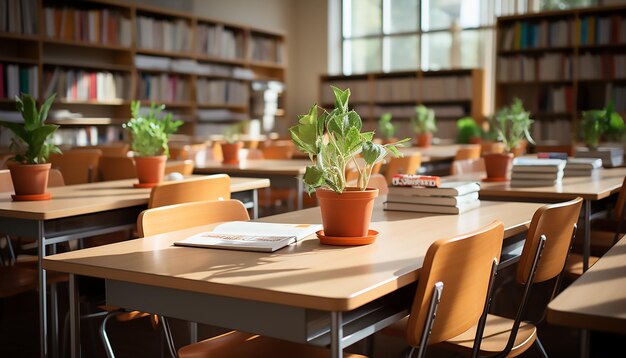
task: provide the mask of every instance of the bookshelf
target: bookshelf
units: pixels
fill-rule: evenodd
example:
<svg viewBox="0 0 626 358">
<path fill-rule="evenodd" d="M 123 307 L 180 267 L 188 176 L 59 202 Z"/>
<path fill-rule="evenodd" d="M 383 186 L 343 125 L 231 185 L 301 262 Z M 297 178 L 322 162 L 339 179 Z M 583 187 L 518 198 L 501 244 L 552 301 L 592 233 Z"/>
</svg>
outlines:
<svg viewBox="0 0 626 358">
<path fill-rule="evenodd" d="M 379 116 L 387 112 L 392 114 L 392 120 L 397 129 L 396 137 L 414 137 L 409 120 L 414 114 L 414 107 L 422 103 L 435 111 L 438 129 L 437 136 L 441 138 L 456 138 L 456 120 L 465 116 L 472 116 L 479 122 L 484 120 L 483 73 L 482 69 L 455 69 L 453 70 L 398 72 L 390 73 L 375 73 L 346 76 L 323 75 L 320 79 L 320 106 L 329 109 L 334 106 L 334 97 L 329 85 L 351 89 L 350 105 L 363 119 L 365 130 L 377 130 Z"/>
<path fill-rule="evenodd" d="M 100 141 L 119 140 L 124 136 L 121 126 L 130 116 L 130 102 L 139 99 L 146 107 L 153 101 L 167 105 L 166 111 L 185 121 L 179 132 L 201 139 L 222 131 L 224 127 L 240 120 L 255 118 L 250 104 L 255 100 L 252 88 L 253 82 L 286 81 L 286 38 L 283 34 L 202 17 L 187 13 L 115 0 L 56 1 L 52 0 L 22 0 L 17 8 L 10 8 L 18 20 L 0 21 L 0 84 L 0 111 L 15 111 L 13 96 L 23 90 L 33 95 L 41 102 L 52 92 L 58 92 L 50 121 L 64 126 L 63 141 L 73 130 L 79 137 L 88 132 L 90 139 L 97 132 Z M 8 145 L 8 134 L 0 131 L 0 145 Z M 284 113 L 284 97 L 278 112 Z"/>
<path fill-rule="evenodd" d="M 611 100 L 615 101 L 617 111 L 626 114 L 626 104 L 616 99 L 626 96 L 626 5 L 558 11 L 554 11 L 523 15 L 500 17 L 497 22 L 496 107 L 499 108 L 511 102 L 514 97 L 521 98 L 535 120 L 532 133 L 535 140 L 565 143 L 569 143 L 575 136 L 581 111 L 602 108 Z"/>
</svg>

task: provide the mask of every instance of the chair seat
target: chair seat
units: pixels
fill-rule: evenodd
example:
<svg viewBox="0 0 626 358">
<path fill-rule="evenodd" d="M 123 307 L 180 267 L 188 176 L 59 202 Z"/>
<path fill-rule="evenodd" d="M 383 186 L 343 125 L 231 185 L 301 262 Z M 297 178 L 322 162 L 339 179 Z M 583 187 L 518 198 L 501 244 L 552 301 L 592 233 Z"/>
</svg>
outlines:
<svg viewBox="0 0 626 358">
<path fill-rule="evenodd" d="M 224 358 L 247 357 L 261 357 L 284 358 L 298 357 L 299 358 L 326 358 L 330 356 L 329 349 L 291 342 L 237 331 L 232 331 L 222 335 L 210 338 L 197 343 L 182 347 L 178 352 L 180 358 L 193 358 L 216 357 Z M 361 355 L 344 353 L 344 357 L 354 358 L 365 357 Z"/>
<path fill-rule="evenodd" d="M 19 294 L 36 289 L 38 282 L 38 275 L 37 271 L 19 267 L 0 267 L 0 298 L 4 298 Z"/>
<path fill-rule="evenodd" d="M 565 272 L 568 276 L 576 278 L 581 276 L 583 273 L 583 256 L 579 254 L 574 253 L 570 253 L 567 260 L 565 267 Z M 593 266 L 600 258 L 595 256 L 589 256 L 589 267 Z"/>
<path fill-rule="evenodd" d="M 115 317 L 116 320 L 124 322 L 129 321 L 140 318 L 152 315 L 149 313 L 138 311 L 127 311 L 129 312 L 124 312 L 117 315 Z M 97 307 L 105 311 L 111 312 L 115 311 L 122 310 L 122 308 L 114 306 L 104 305 Z"/>
</svg>

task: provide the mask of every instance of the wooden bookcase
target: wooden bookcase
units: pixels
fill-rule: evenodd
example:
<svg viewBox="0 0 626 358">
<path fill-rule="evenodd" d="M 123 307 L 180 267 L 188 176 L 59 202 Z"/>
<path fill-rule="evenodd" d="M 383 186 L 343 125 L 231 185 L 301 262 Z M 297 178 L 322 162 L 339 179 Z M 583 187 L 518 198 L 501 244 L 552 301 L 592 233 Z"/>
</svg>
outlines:
<svg viewBox="0 0 626 358">
<path fill-rule="evenodd" d="M 320 79 L 319 105 L 330 110 L 334 105 L 334 97 L 329 85 L 334 85 L 343 89 L 350 88 L 351 92 L 350 104 L 361 116 L 366 130 L 377 130 L 379 116 L 388 112 L 392 114 L 392 120 L 397 129 L 397 137 L 414 137 L 409 120 L 414 114 L 414 107 L 422 103 L 435 111 L 438 129 L 437 136 L 441 138 L 456 138 L 456 120 L 465 116 L 471 116 L 480 122 L 484 120 L 483 71 L 479 69 L 459 69 L 455 70 L 421 71 L 364 74 L 347 76 L 323 75 Z"/>
<path fill-rule="evenodd" d="M 544 142 L 568 143 L 575 138 L 581 111 L 602 108 L 612 99 L 620 113 L 626 113 L 626 103 L 623 99 L 626 94 L 626 5 L 559 11 L 554 11 L 525 15 L 502 17 L 497 20 L 496 89 L 496 109 L 509 104 L 515 96 L 521 98 L 535 120 L 533 135 L 535 139 Z"/>
<path fill-rule="evenodd" d="M 130 118 L 130 102 L 138 98 L 146 106 L 152 101 L 166 105 L 166 110 L 185 122 L 179 133 L 205 136 L 209 133 L 220 133 L 222 128 L 236 121 L 251 117 L 251 85 L 253 81 L 276 81 L 284 83 L 286 78 L 286 38 L 283 34 L 196 16 L 192 14 L 145 5 L 138 5 L 116 0 L 63 1 L 43 0 L 30 0 L 34 5 L 34 15 L 36 19 L 36 33 L 0 32 L 0 66 L 19 65 L 37 73 L 37 84 L 27 88 L 41 103 L 49 89 L 48 84 L 55 76 L 67 79 L 68 73 L 81 79 L 100 73 L 112 73 L 115 84 L 117 78 L 125 78 L 122 86 L 118 85 L 114 97 L 85 95 L 77 84 L 76 97 L 58 93 L 53 109 L 82 113 L 82 118 L 49 118 L 50 122 L 62 125 L 61 130 L 89 128 L 88 134 L 98 132 L 100 138 L 115 139 L 123 133 L 120 125 Z M 137 65 L 136 56 L 152 56 L 167 60 L 169 66 L 155 67 Z M 0 111 L 15 111 L 14 99 L 6 96 L 0 98 Z M 200 120 L 202 112 L 207 110 L 222 111 L 221 118 Z M 214 51 L 207 51 L 207 29 L 219 29 L 219 33 L 213 32 Z M 226 37 L 234 39 L 236 43 L 233 53 L 229 49 Z M 284 98 L 280 98 L 280 114 L 284 115 Z"/>
</svg>

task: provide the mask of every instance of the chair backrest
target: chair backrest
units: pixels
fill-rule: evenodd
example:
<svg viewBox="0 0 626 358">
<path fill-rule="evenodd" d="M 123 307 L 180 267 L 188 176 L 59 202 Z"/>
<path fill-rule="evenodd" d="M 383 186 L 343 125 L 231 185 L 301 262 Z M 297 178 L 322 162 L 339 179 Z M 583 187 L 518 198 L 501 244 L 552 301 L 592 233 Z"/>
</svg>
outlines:
<svg viewBox="0 0 626 358">
<path fill-rule="evenodd" d="M 96 181 L 97 177 L 99 160 L 102 155 L 102 151 L 98 149 L 77 149 L 66 151 L 62 154 L 50 154 L 49 160 L 52 165 L 52 168 L 60 170 L 67 185 L 88 183 L 91 182 Z"/>
<path fill-rule="evenodd" d="M 449 339 L 467 330 L 478 323 L 485 306 L 494 263 L 499 262 L 504 232 L 504 225 L 498 220 L 485 227 L 470 233 L 449 239 L 442 239 L 433 243 L 427 251 L 419 276 L 419 280 L 407 326 L 406 339 L 410 345 L 415 346 L 422 344 L 435 344 Z M 443 290 L 429 342 L 420 342 L 428 314 L 430 301 L 433 295 L 433 288 L 437 282 L 443 283 Z"/>
<path fill-rule="evenodd" d="M 485 166 L 483 157 L 476 159 L 470 159 L 454 160 L 451 165 L 451 175 L 458 175 L 470 173 L 481 172 L 485 172 Z"/>
<path fill-rule="evenodd" d="M 62 174 L 59 170 L 55 169 L 51 169 L 49 172 L 48 183 L 48 187 L 55 187 L 64 186 L 65 182 Z"/>
<path fill-rule="evenodd" d="M 0 170 L 0 193 L 13 192 L 14 190 L 10 173 L 11 172 L 7 169 L 3 169 L 5 170 Z"/>
<path fill-rule="evenodd" d="M 578 220 L 582 204 L 582 199 L 578 198 L 571 201 L 561 203 L 546 205 L 538 209 L 533 216 L 518 265 L 516 278 L 519 283 L 523 284 L 527 283 L 534 260 L 535 254 L 541 240 L 541 236 L 545 235 L 546 239 L 544 248 L 537 266 L 533 282 L 542 282 L 558 276 L 563 270 L 568 255 L 574 228 Z"/>
<path fill-rule="evenodd" d="M 249 220 L 249 215 L 244 205 L 238 200 L 221 200 L 219 201 L 208 201 L 188 203 L 172 205 L 149 209 L 142 212 L 138 217 L 137 226 L 140 237 L 150 236 L 191 227 L 205 225 L 217 222 L 230 221 L 245 221 Z"/>
<path fill-rule="evenodd" d="M 216 200 L 225 200 L 230 199 L 230 177 L 225 174 L 218 174 L 197 178 L 192 178 L 181 181 L 169 182 L 162 183 L 152 188 L 148 206 L 150 208 L 192 202 Z"/>
<path fill-rule="evenodd" d="M 621 221 L 621 220 L 623 216 L 624 205 L 626 205 L 626 177 L 625 177 L 621 188 L 617 198 L 613 212 L 613 218 L 616 220 Z"/>
<path fill-rule="evenodd" d="M 128 143 L 112 143 L 105 145 L 100 145 L 77 147 L 73 148 L 76 150 L 97 149 L 101 151 L 103 156 L 118 156 L 126 157 L 130 147 Z"/>
<path fill-rule="evenodd" d="M 170 145 L 169 148 L 169 159 L 174 160 L 185 160 L 189 158 L 190 152 L 190 146 L 188 145 Z"/>
<path fill-rule="evenodd" d="M 276 141 L 269 143 L 265 144 L 262 148 L 263 156 L 266 159 L 292 159 L 295 149 L 295 145 L 290 141 Z"/>
<path fill-rule="evenodd" d="M 99 164 L 99 181 L 106 181 L 128 179 L 136 178 L 137 174 L 135 164 L 133 158 L 120 156 L 101 156 Z"/>
<path fill-rule="evenodd" d="M 169 174 L 175 172 L 177 172 L 183 175 L 190 175 L 193 173 L 194 165 L 194 161 L 188 160 L 172 161 L 168 160 L 165 167 L 165 174 Z"/>
<path fill-rule="evenodd" d="M 416 174 L 421 164 L 421 153 L 416 152 L 409 155 L 399 158 L 394 157 L 390 158 L 386 166 L 385 172 L 385 176 L 388 184 L 391 184 L 393 175 L 398 174 Z"/>
<path fill-rule="evenodd" d="M 477 144 L 473 145 L 466 145 L 457 149 L 457 151 L 454 160 L 473 159 L 475 159 L 480 158 L 481 150 L 481 146 Z"/>
</svg>

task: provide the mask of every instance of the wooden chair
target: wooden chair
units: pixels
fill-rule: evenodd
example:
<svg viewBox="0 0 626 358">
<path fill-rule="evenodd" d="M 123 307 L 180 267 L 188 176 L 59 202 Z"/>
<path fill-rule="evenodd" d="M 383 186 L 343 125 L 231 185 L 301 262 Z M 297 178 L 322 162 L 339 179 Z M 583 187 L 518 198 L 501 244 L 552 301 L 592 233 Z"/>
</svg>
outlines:
<svg viewBox="0 0 626 358">
<path fill-rule="evenodd" d="M 248 221 L 249 217 L 247 210 L 239 200 L 224 200 L 222 201 L 204 201 L 165 206 L 145 210 L 138 216 L 137 226 L 140 237 L 146 237 L 197 226 L 226 221 Z M 109 312 L 101 324 L 100 335 L 109 357 L 115 357 L 107 332 L 107 322 L 114 317 L 119 321 L 127 321 L 148 316 L 150 313 L 135 311 L 128 311 L 115 307 L 101 307 Z M 175 357 L 175 349 L 166 317 L 159 316 L 156 320 L 162 323 L 162 328 L 166 336 L 166 341 L 171 354 Z"/>
<path fill-rule="evenodd" d="M 128 143 L 122 143 L 113 143 L 105 145 L 84 146 L 80 147 L 75 147 L 74 150 L 84 150 L 93 149 L 100 150 L 104 156 L 126 157 L 129 151 L 130 147 Z"/>
<path fill-rule="evenodd" d="M 194 167 L 194 162 L 191 160 L 184 160 L 172 161 L 168 160 L 165 167 L 165 175 L 175 172 L 177 172 L 185 176 L 192 175 Z"/>
<path fill-rule="evenodd" d="M 295 149 L 295 145 L 290 141 L 282 140 L 280 141 L 275 141 L 267 143 L 261 148 L 263 155 L 264 159 L 292 159 Z"/>
<path fill-rule="evenodd" d="M 55 169 L 51 169 L 49 173 L 48 183 L 48 187 L 57 187 L 64 186 L 65 182 L 62 174 L 60 170 Z"/>
<path fill-rule="evenodd" d="M 485 172 L 485 166 L 484 161 L 481 157 L 477 159 L 469 159 L 453 160 L 451 167 L 451 175 L 460 175 L 470 173 Z"/>
<path fill-rule="evenodd" d="M 150 208 L 183 203 L 214 200 L 226 200 L 230 199 L 230 177 L 225 174 L 217 174 L 198 178 L 194 178 L 173 182 L 165 182 L 153 187 L 150 196 L 148 206 Z"/>
<path fill-rule="evenodd" d="M 71 150 L 67 151 L 62 154 L 51 154 L 49 158 L 52 168 L 60 170 L 67 185 L 88 183 L 96 181 L 97 177 L 99 160 L 102 155 L 102 151 L 98 149 L 82 149 L 78 150 Z"/>
<path fill-rule="evenodd" d="M 481 146 L 476 144 L 477 145 L 465 145 L 457 150 L 454 160 L 475 159 L 476 159 L 480 158 L 481 152 Z"/>
<path fill-rule="evenodd" d="M 414 350 L 418 348 L 418 357 L 424 357 L 428 346 L 452 339 L 476 326 L 482 327 L 486 316 L 491 288 L 500 256 L 504 231 L 502 222 L 496 221 L 491 224 L 474 232 L 448 239 L 442 239 L 433 243 L 427 251 L 420 273 L 416 292 L 409 315 L 383 330 L 384 333 L 405 338 L 411 349 L 407 356 L 410 357 Z M 479 342 L 483 333 L 479 330 L 471 340 Z"/>
<path fill-rule="evenodd" d="M 390 185 L 392 181 L 393 175 L 398 174 L 416 174 L 421 164 L 421 153 L 417 152 L 400 158 L 390 158 L 386 166 L 385 173 L 385 177 L 387 181 L 388 185 Z"/>
<path fill-rule="evenodd" d="M 568 254 L 575 232 L 582 204 L 582 199 L 578 198 L 572 201 L 544 206 L 535 212 L 532 219 L 517 268 L 516 277 L 517 282 L 524 286 L 523 294 L 514 320 L 490 314 L 487 317 L 479 354 L 489 356 L 494 355 L 512 357 L 519 355 L 528 350 L 535 342 L 542 356 L 548 357 L 536 334 L 536 324 L 524 321 L 532 287 L 534 284 L 556 279 L 550 299 L 554 298 L 559 288 Z M 441 345 L 451 349 L 467 353 L 472 351 L 474 344 L 474 337 L 478 327 L 474 327 L 454 338 L 445 340 Z M 539 321 L 543 320 L 542 316 Z"/>
<path fill-rule="evenodd" d="M 102 156 L 100 159 L 98 171 L 99 172 L 98 181 L 108 181 L 137 178 L 136 170 L 133 158 L 118 156 Z"/>
</svg>

